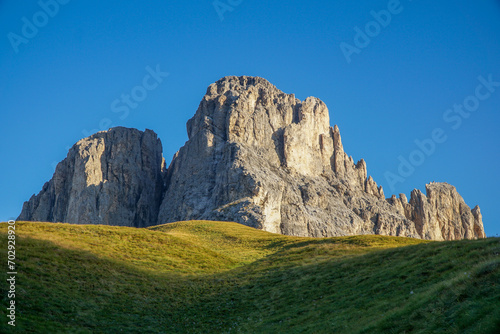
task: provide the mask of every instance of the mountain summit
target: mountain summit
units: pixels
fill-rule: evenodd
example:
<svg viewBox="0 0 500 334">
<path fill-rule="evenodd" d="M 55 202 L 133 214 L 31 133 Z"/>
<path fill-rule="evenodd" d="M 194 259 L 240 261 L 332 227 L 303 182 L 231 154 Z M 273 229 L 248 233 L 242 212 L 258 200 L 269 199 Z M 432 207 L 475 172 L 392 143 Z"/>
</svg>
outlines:
<svg viewBox="0 0 500 334">
<path fill-rule="evenodd" d="M 45 184 L 38 195 L 25 202 L 19 220 L 78 223 L 83 224 L 98 224 L 143 227 L 150 226 L 156 222 L 163 189 L 162 159 L 162 145 L 156 134 L 150 130 L 143 131 L 121 127 L 117 127 L 106 131 L 99 132 L 79 141 L 70 149 L 66 158 L 58 164 L 51 180 Z"/>
<path fill-rule="evenodd" d="M 386 199 L 383 190 L 367 173 L 366 163 L 362 159 L 356 163 L 344 151 L 338 126 L 331 128 L 327 106 L 320 100 L 311 96 L 302 102 L 292 94 L 286 94 L 263 78 L 231 75 L 210 85 L 195 115 L 187 123 L 188 141 L 174 156 L 168 170 L 164 169 L 161 157 L 161 144 L 152 131 L 141 132 L 134 129 L 114 128 L 79 141 L 70 151 L 67 158 L 59 164 L 52 180 L 47 183 L 39 194 L 26 202 L 18 219 L 135 226 L 139 227 L 177 221 L 202 219 L 233 221 L 267 231 L 289 235 L 320 237 L 365 234 L 380 234 L 438 240 L 485 238 L 480 208 L 470 209 L 453 186 L 443 183 L 427 184 L 426 195 L 414 189 L 409 202 L 404 194 Z M 123 133 L 120 143 L 113 132 Z"/>
</svg>

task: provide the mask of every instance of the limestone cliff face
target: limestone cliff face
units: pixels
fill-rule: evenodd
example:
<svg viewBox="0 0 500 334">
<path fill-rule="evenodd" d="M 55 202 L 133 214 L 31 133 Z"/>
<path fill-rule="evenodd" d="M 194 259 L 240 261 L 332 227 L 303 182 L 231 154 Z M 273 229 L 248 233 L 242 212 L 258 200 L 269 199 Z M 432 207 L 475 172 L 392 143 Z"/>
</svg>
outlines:
<svg viewBox="0 0 500 334">
<path fill-rule="evenodd" d="M 155 133 L 149 130 L 143 131 L 118 127 L 92 135 L 77 142 L 70 150 L 66 158 L 57 165 L 53 178 L 45 184 L 38 195 L 33 195 L 29 201 L 25 203 L 18 219 L 22 220 L 115 225 L 141 227 L 155 224 L 163 190 L 162 169 L 162 145 Z"/>
<path fill-rule="evenodd" d="M 285 94 L 261 77 L 224 77 L 209 86 L 194 117 L 187 122 L 188 141 L 174 156 L 168 170 L 163 169 L 160 142 L 152 131 L 142 132 L 134 129 L 114 128 L 80 140 L 70 151 L 67 158 L 58 165 L 52 180 L 45 184 L 41 192 L 25 203 L 19 219 L 45 221 L 135 226 L 140 227 L 183 220 L 202 219 L 232 221 L 268 231 L 287 235 L 321 237 L 363 234 L 377 234 L 443 240 L 485 237 L 479 206 L 471 211 L 454 187 L 443 183 L 427 184 L 427 196 L 414 189 L 409 202 L 404 194 L 386 199 L 382 188 L 368 175 L 365 160 L 356 162 L 344 152 L 339 128 L 330 126 L 328 109 L 321 100 L 311 97 L 301 101 L 292 94 Z"/>
<path fill-rule="evenodd" d="M 406 205 L 405 216 L 414 221 L 418 232 L 424 239 L 441 240 L 446 240 L 480 238 L 485 237 L 480 210 L 477 205 L 472 211 L 465 203 L 454 187 L 445 183 L 432 183 L 425 186 L 427 195 L 425 195 L 419 190 L 412 191 L 410 202 Z"/>
<path fill-rule="evenodd" d="M 187 125 L 189 139 L 174 157 L 167 172 L 165 197 L 159 211 L 158 224 L 191 219 L 230 220 L 272 232 L 290 235 L 319 237 L 360 234 L 378 234 L 404 236 L 437 240 L 484 237 L 479 209 L 470 211 L 456 191 L 451 195 L 453 200 L 446 201 L 447 196 L 436 190 L 434 194 L 418 202 L 413 194 L 411 203 L 392 197 L 386 200 L 383 191 L 367 173 L 366 163 L 362 160 L 356 163 L 344 151 L 338 126 L 330 127 L 329 113 L 325 103 L 311 96 L 304 101 L 297 100 L 293 94 L 285 94 L 261 77 L 238 77 L 226 77 L 210 85 L 196 113 Z M 439 212 L 445 206 L 450 213 Z M 425 218 L 432 212 L 434 218 Z"/>
</svg>

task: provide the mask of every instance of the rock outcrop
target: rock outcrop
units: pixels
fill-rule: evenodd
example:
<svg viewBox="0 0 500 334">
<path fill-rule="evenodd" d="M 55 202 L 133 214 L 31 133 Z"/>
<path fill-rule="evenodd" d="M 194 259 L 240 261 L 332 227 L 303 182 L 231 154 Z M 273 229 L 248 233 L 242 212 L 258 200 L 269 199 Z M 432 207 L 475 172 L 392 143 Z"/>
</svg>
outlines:
<svg viewBox="0 0 500 334">
<path fill-rule="evenodd" d="M 427 184 L 427 196 L 414 189 L 409 202 L 404 194 L 386 199 L 382 188 L 368 175 L 365 160 L 356 162 L 344 152 L 339 127 L 330 125 L 328 108 L 321 100 L 311 97 L 301 101 L 292 94 L 285 94 L 263 78 L 242 76 L 224 78 L 209 86 L 194 117 L 187 122 L 188 141 L 174 156 L 167 170 L 163 169 L 160 143 L 153 132 L 120 128 L 98 133 L 77 143 L 70 151 L 67 158 L 57 166 L 53 179 L 45 185 L 40 193 L 25 203 L 19 219 L 134 226 L 138 227 L 184 220 L 203 219 L 233 221 L 267 231 L 289 235 L 320 237 L 365 234 L 379 234 L 439 240 L 485 237 L 479 206 L 471 210 L 453 187 L 443 183 Z"/>
<path fill-rule="evenodd" d="M 431 183 L 426 185 L 426 196 L 419 190 L 412 190 L 410 202 L 404 205 L 405 208 L 404 213 L 407 218 L 415 222 L 416 228 L 420 236 L 424 239 L 441 240 L 445 240 L 481 238 L 485 237 L 480 210 L 477 205 L 472 211 L 465 203 L 454 187 L 445 183 Z"/>
<path fill-rule="evenodd" d="M 66 158 L 57 165 L 53 178 L 44 185 L 40 193 L 24 203 L 23 208 L 18 220 L 22 220 L 114 225 L 140 227 L 156 224 L 159 207 L 163 190 L 162 168 L 162 145 L 156 134 L 150 130 L 143 131 L 118 127 L 106 131 L 100 132 L 79 141 L 70 149 Z"/>
</svg>

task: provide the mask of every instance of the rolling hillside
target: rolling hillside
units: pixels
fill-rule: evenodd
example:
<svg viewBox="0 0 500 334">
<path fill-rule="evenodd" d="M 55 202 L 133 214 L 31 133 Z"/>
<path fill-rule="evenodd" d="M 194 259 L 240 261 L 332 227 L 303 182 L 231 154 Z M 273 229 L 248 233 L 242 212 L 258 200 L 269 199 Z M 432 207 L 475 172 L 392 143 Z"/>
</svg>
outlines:
<svg viewBox="0 0 500 334">
<path fill-rule="evenodd" d="M 16 251 L 18 270 L 16 293 L 17 316 L 15 332 L 26 333 L 334 333 L 500 333 L 500 238 L 493 238 L 471 241 L 429 242 L 406 238 L 375 236 L 361 236 L 319 239 L 292 237 L 268 233 L 233 223 L 201 221 L 190 221 L 157 226 L 146 229 L 107 226 L 16 222 Z M 0 333 L 13 329 L 6 325 L 7 283 L 2 278 Z M 6 223 L 0 225 L 2 255 L 6 259 Z"/>
</svg>

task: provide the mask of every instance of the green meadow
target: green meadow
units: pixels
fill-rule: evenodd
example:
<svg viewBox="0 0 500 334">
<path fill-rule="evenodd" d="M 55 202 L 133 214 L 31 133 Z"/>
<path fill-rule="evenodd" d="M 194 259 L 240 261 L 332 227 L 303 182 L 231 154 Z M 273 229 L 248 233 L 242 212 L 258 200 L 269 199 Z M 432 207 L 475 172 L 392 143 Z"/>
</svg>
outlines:
<svg viewBox="0 0 500 334">
<path fill-rule="evenodd" d="M 295 333 L 500 333 L 500 239 L 431 242 L 407 238 L 369 235 L 318 239 L 277 235 L 230 222 L 186 221 L 141 229 L 112 226 L 16 222 L 16 328 L 7 325 L 7 223 L 0 224 L 3 277 L 1 285 L 0 333 Z"/>
</svg>

